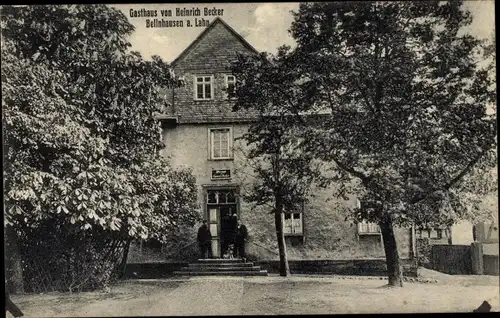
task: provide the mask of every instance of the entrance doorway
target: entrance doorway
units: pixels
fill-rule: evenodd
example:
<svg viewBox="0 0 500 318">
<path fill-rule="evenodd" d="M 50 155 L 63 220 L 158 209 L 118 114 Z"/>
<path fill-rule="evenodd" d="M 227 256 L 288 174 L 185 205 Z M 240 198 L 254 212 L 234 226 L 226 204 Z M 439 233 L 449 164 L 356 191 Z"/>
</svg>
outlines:
<svg viewBox="0 0 500 318">
<path fill-rule="evenodd" d="M 233 222 L 232 215 L 234 214 L 238 215 L 235 189 L 211 189 L 207 191 L 207 219 L 209 222 L 210 230 L 212 237 L 212 251 L 214 257 L 222 257 L 226 251 L 228 242 L 232 231 Z"/>
</svg>

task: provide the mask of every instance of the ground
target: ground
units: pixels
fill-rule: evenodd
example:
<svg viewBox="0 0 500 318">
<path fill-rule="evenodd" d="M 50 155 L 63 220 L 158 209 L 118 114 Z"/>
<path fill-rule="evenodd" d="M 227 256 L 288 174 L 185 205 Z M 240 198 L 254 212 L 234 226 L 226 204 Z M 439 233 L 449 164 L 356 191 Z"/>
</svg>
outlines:
<svg viewBox="0 0 500 318">
<path fill-rule="evenodd" d="M 389 313 L 470 312 L 486 300 L 491 304 L 493 311 L 499 311 L 499 276 L 453 276 L 422 269 L 421 276 L 438 282 L 431 283 L 407 282 L 403 288 L 388 288 L 384 279 L 372 277 L 294 275 L 288 279 L 273 275 L 266 277 L 202 277 L 149 280 L 126 280 L 113 285 L 108 292 L 88 292 L 75 294 L 63 293 L 54 293 L 30 295 L 12 295 L 12 300 L 25 312 L 25 317 L 126 316 L 154 315 L 159 316 L 184 315 L 254 315 L 360 313 Z"/>
</svg>

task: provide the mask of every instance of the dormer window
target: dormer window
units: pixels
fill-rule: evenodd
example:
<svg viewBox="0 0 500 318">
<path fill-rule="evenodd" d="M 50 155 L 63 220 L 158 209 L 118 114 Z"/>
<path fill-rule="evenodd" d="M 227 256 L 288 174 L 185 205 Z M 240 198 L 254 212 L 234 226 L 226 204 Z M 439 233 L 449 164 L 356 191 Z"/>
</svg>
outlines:
<svg viewBox="0 0 500 318">
<path fill-rule="evenodd" d="M 213 99 L 213 76 L 194 76 L 194 99 L 197 100 L 209 100 Z"/>
<path fill-rule="evenodd" d="M 234 94 L 236 79 L 234 75 L 225 75 L 225 84 L 226 96 L 229 100 L 229 94 Z"/>
</svg>

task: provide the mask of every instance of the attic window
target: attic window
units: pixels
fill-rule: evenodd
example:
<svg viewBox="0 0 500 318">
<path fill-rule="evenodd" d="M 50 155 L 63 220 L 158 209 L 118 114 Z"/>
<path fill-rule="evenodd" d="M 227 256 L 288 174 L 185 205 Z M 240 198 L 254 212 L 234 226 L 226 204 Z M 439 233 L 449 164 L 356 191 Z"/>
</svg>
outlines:
<svg viewBox="0 0 500 318">
<path fill-rule="evenodd" d="M 213 97 L 213 76 L 195 76 L 194 79 L 194 99 L 197 100 L 211 100 Z"/>
</svg>

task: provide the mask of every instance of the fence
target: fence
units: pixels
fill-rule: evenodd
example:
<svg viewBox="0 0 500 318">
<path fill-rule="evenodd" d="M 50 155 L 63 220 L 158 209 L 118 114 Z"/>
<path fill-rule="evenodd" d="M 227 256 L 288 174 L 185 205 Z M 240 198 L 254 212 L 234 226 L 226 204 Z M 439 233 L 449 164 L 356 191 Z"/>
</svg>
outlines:
<svg viewBox="0 0 500 318">
<path fill-rule="evenodd" d="M 468 245 L 434 245 L 432 248 L 432 255 L 431 259 L 432 265 L 432 269 L 445 273 L 450 274 L 466 275 L 472 273 L 472 264 L 471 247 Z"/>
<path fill-rule="evenodd" d="M 499 275 L 499 256 L 498 243 L 492 243 L 484 244 L 481 242 L 475 242 L 471 244 L 472 250 L 472 254 L 473 274 L 480 275 L 484 274 L 487 275 Z"/>
</svg>

